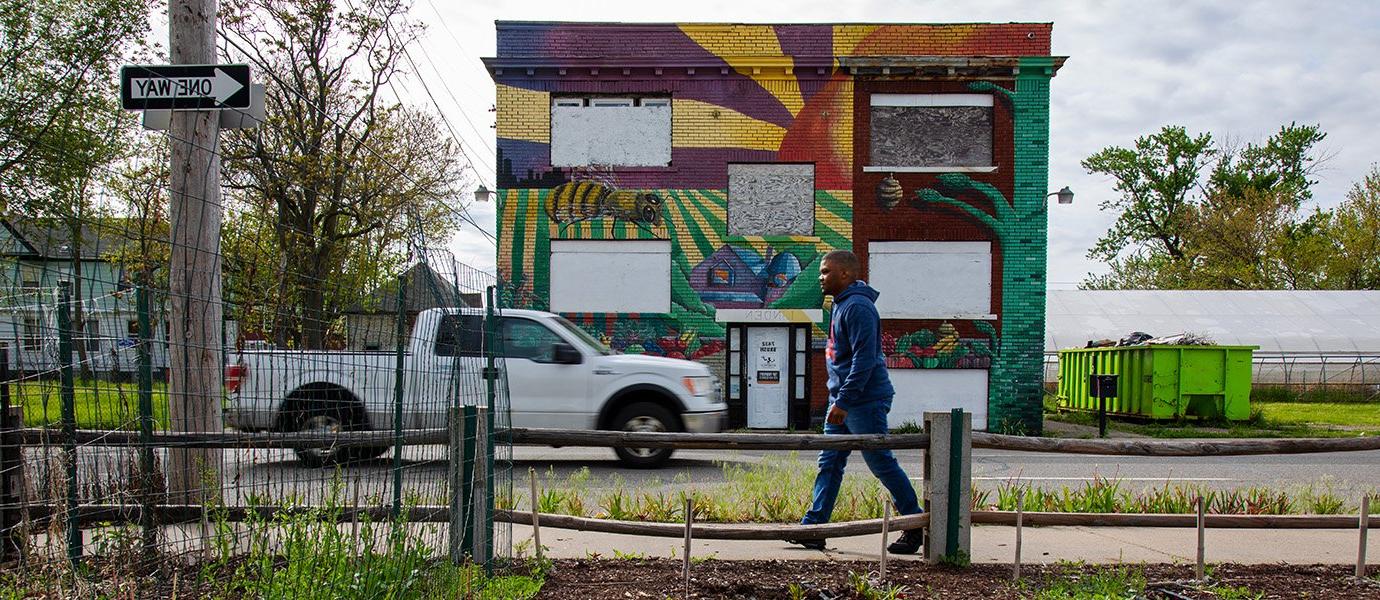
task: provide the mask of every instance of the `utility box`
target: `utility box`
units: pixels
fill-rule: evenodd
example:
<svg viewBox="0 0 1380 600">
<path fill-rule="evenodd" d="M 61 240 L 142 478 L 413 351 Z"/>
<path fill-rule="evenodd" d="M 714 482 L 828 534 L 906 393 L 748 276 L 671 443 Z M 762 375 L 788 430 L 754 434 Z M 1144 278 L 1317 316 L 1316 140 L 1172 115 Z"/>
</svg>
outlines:
<svg viewBox="0 0 1380 600">
<path fill-rule="evenodd" d="M 1252 356 L 1257 346 L 1150 345 L 1060 350 L 1058 399 L 1061 408 L 1096 412 L 1099 407 L 1098 395 L 1094 393 L 1092 375 L 1117 375 L 1117 395 L 1106 399 L 1107 414 L 1158 419 L 1172 419 L 1188 417 L 1245 420 L 1250 417 L 1250 396 Z"/>
</svg>

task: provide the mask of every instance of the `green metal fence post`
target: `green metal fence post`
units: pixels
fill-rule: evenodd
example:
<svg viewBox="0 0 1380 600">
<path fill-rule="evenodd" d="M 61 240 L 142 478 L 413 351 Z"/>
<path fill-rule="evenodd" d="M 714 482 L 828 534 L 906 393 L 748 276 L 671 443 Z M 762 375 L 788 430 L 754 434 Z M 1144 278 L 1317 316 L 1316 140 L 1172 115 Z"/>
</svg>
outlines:
<svg viewBox="0 0 1380 600">
<path fill-rule="evenodd" d="M 153 383 L 151 345 L 155 342 L 151 325 L 148 289 L 144 284 L 136 288 L 136 301 L 138 336 L 137 346 L 138 375 L 138 401 L 140 446 L 139 450 L 140 468 L 139 488 L 143 507 L 140 516 L 140 521 L 144 552 L 151 553 L 157 540 L 153 517 L 154 493 L 154 457 L 151 443 L 154 423 L 152 401 Z"/>
<path fill-rule="evenodd" d="M 73 371 L 73 336 L 70 309 L 71 296 L 70 282 L 59 282 L 59 295 L 57 308 L 58 350 L 62 430 L 64 434 L 63 451 L 64 465 L 66 470 L 67 534 L 68 558 L 74 565 L 82 557 L 82 540 L 80 526 L 77 516 L 78 490 L 75 436 L 76 428 L 74 380 Z"/>
<path fill-rule="evenodd" d="M 957 558 L 959 547 L 959 527 L 963 508 L 960 504 L 960 495 L 962 483 L 963 437 L 963 409 L 954 407 L 951 412 L 949 455 L 948 460 L 948 510 L 946 516 L 946 541 L 945 553 L 951 560 Z"/>
<path fill-rule="evenodd" d="M 401 513 L 402 501 L 403 399 L 404 389 L 406 340 L 407 314 L 405 308 L 405 290 L 406 276 L 401 274 L 398 278 L 396 330 L 396 349 L 393 428 L 394 433 L 393 480 L 393 516 L 396 520 Z"/>
<path fill-rule="evenodd" d="M 494 495 L 495 491 L 494 466 L 494 455 L 495 423 L 498 371 L 496 365 L 497 320 L 495 313 L 496 287 L 491 285 L 486 288 L 487 297 L 485 326 L 486 346 L 486 392 L 488 409 L 485 413 L 485 437 L 484 452 L 486 485 L 484 501 L 487 532 L 484 561 L 486 573 L 493 574 L 494 528 Z"/>
</svg>

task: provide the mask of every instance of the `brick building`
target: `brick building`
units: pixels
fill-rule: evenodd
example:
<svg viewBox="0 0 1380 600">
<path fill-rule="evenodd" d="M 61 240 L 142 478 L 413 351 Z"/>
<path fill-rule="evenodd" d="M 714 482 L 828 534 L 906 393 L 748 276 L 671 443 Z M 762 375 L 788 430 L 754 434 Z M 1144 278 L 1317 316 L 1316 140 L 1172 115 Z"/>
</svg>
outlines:
<svg viewBox="0 0 1380 600">
<path fill-rule="evenodd" d="M 618 350 L 705 361 L 722 376 L 732 427 L 804 428 L 821 419 L 826 398 L 822 351 L 828 316 L 816 278 L 821 256 L 835 248 L 853 249 L 863 261 L 865 279 L 880 291 L 885 351 L 897 389 L 891 424 L 919 421 L 921 411 L 963 407 L 986 429 L 1039 433 L 1046 256 L 1049 82 L 1064 60 L 1050 55 L 1051 23 L 922 25 L 896 24 L 795 25 L 498 22 L 497 56 L 484 60 L 497 86 L 499 264 L 504 305 L 559 311 Z"/>
</svg>

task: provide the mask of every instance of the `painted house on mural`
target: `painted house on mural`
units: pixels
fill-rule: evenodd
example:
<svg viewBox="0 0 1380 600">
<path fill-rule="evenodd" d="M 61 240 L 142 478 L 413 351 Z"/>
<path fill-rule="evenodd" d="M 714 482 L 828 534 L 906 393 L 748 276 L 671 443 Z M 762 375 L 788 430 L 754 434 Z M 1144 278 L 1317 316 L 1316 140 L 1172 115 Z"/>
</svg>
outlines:
<svg viewBox="0 0 1380 600">
<path fill-rule="evenodd" d="M 803 428 L 821 420 L 827 399 L 822 351 L 829 319 L 816 277 L 821 257 L 831 249 L 852 249 L 862 259 L 864 276 L 880 293 L 884 351 L 897 391 L 891 423 L 919 422 L 923 411 L 963 407 L 987 430 L 1041 431 L 1041 364 L 1044 322 L 1049 83 L 1064 59 L 1050 56 L 1051 23 L 924 25 L 899 24 L 793 25 L 498 22 L 496 57 L 484 59 L 497 86 L 500 270 L 503 305 L 559 311 L 621 351 L 703 360 L 721 374 L 733 428 Z"/>
</svg>

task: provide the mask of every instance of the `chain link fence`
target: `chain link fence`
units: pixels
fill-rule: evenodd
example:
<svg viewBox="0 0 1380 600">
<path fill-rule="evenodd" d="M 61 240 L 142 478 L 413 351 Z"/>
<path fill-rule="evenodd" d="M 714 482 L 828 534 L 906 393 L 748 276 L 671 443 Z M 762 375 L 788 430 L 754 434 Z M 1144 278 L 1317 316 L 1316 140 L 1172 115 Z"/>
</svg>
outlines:
<svg viewBox="0 0 1380 600">
<path fill-rule="evenodd" d="M 211 364 L 216 372 L 191 374 L 223 381 L 213 398 L 188 393 L 174 357 L 176 341 L 188 328 L 207 325 L 198 313 L 175 318 L 164 266 L 130 259 L 133 248 L 164 244 L 119 218 L 67 222 L 8 214 L 3 216 L 3 255 L 0 259 L 0 398 L 3 402 L 0 503 L 1 554 L 23 574 L 49 573 L 77 564 L 126 568 L 132 573 L 158 573 L 168 562 L 207 566 L 270 556 L 272 561 L 309 561 L 327 548 L 351 556 L 452 558 L 492 568 L 513 555 L 510 525 L 493 523 L 494 509 L 512 506 L 511 446 L 495 444 L 489 432 L 508 427 L 508 403 L 495 301 L 500 294 L 494 277 L 434 250 L 413 250 L 410 265 L 371 281 L 305 281 L 286 263 L 276 279 L 295 281 L 291 299 L 245 292 L 275 277 L 245 283 L 235 256 L 225 255 L 228 294 L 223 298 L 219 345 L 187 348 L 193 364 Z M 301 536 L 319 539 L 324 546 L 300 546 Z M 308 308 L 313 292 L 328 299 Z"/>
</svg>

